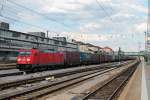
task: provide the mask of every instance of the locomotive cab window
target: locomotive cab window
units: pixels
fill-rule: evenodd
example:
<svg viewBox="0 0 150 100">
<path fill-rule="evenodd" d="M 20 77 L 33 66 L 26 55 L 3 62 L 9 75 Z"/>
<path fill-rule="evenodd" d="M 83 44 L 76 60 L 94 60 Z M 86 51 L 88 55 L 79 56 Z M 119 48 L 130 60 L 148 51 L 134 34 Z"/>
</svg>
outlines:
<svg viewBox="0 0 150 100">
<path fill-rule="evenodd" d="M 19 55 L 22 56 L 27 56 L 31 55 L 31 52 L 19 52 Z"/>
</svg>

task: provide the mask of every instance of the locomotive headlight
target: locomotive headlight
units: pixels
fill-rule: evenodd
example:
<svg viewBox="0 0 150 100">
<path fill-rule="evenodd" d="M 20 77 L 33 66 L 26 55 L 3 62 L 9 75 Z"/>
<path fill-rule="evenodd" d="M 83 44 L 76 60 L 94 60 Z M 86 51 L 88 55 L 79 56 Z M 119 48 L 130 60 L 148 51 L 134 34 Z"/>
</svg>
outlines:
<svg viewBox="0 0 150 100">
<path fill-rule="evenodd" d="M 20 57 L 19 59 L 18 57 L 18 61 L 21 61 Z"/>
<path fill-rule="evenodd" d="M 27 58 L 27 62 L 30 62 L 30 58 Z"/>
</svg>

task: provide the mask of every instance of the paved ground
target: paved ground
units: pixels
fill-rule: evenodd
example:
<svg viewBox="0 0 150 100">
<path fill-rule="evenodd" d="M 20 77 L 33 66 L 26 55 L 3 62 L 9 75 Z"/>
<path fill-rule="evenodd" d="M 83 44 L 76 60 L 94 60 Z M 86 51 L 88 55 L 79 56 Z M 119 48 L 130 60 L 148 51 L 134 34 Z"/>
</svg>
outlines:
<svg viewBox="0 0 150 100">
<path fill-rule="evenodd" d="M 141 59 L 141 63 L 138 67 L 136 71 L 133 75 L 133 76 L 130 80 L 129 82 L 124 89 L 119 98 L 119 100 L 150 100 L 150 63 L 149 65 L 145 63 L 144 59 L 142 57 Z"/>
<path fill-rule="evenodd" d="M 119 100 L 141 100 L 141 87 L 142 73 L 142 64 L 140 64 L 137 69 L 133 75 L 133 76 L 130 80 L 129 82 L 124 89 L 124 90 L 121 94 L 119 98 Z"/>
<path fill-rule="evenodd" d="M 69 88 L 67 88 L 61 91 L 60 89 L 59 93 L 57 92 L 53 94 L 48 95 L 45 97 L 40 99 L 45 100 L 45 99 L 48 100 L 80 100 L 78 99 L 74 99 L 77 98 L 83 95 L 84 94 L 89 92 L 89 90 L 90 90 L 96 86 L 98 85 L 102 85 L 102 83 L 109 79 L 111 76 L 111 78 L 114 77 L 114 74 L 118 73 L 122 70 L 123 70 L 121 67 L 119 71 L 118 68 L 115 72 L 115 70 L 104 74 L 98 76 L 92 79 L 86 81 L 80 84 L 76 84 L 76 85 Z"/>
<path fill-rule="evenodd" d="M 148 96 L 147 100 L 150 100 L 150 64 L 147 64 L 145 68 L 145 71 L 146 75 L 145 73 L 146 77 L 146 83 L 147 87 L 146 85 L 147 90 L 147 94 Z"/>
</svg>

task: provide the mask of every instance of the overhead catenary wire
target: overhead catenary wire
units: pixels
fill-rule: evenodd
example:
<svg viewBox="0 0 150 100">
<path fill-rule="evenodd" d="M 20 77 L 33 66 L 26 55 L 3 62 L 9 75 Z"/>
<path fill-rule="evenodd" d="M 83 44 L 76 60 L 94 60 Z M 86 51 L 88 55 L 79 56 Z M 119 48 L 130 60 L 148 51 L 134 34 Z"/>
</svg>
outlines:
<svg viewBox="0 0 150 100">
<path fill-rule="evenodd" d="M 118 27 L 118 23 L 119 25 L 120 23 L 119 27 L 120 25 L 121 27 L 121 23 L 117 20 L 115 23 L 111 16 L 106 10 L 103 6 L 102 4 L 103 3 L 99 1 L 101 0 L 95 0 L 97 4 L 103 11 L 112 24 L 115 24 L 115 27 Z M 121 30 L 118 30 L 119 28 L 116 28 L 118 32 L 119 33 L 121 34 Z M 112 7 L 110 7 L 111 9 L 112 11 Z M 117 22 L 117 23 L 116 24 L 116 22 Z M 123 37 L 123 34 L 122 35 Z M 114 40 L 115 40 L 115 39 L 114 38 Z M 117 41 L 118 41 L 118 40 L 117 39 Z"/>
<path fill-rule="evenodd" d="M 62 22 L 57 21 L 56 19 L 54 19 L 48 16 L 43 14 L 43 13 L 41 13 L 25 6 L 24 6 L 11 0 L 5 0 L 5 2 L 9 3 L 9 4 L 12 4 L 15 5 L 16 7 L 18 7 L 28 11 L 34 14 L 36 14 L 39 15 L 41 18 L 45 18 L 47 20 L 51 21 L 51 22 L 54 22 L 57 23 L 57 24 L 54 24 L 56 25 L 58 24 L 64 27 L 62 27 L 66 29 L 67 28 L 68 30 L 64 30 L 68 32 L 70 31 L 71 33 L 72 29 L 70 28 L 70 26 Z M 10 9 L 8 9 L 10 11 L 15 13 L 15 10 L 18 10 L 18 9 L 12 10 L 12 9 L 11 10 Z M 57 35 L 60 35 L 61 33 L 60 32 L 59 33 L 57 33 Z M 7 7 L 8 8 L 8 7 Z M 9 8 L 10 8 L 10 7 Z M 19 9 L 20 10 L 20 9 Z M 13 14 L 13 13 L 12 13 Z"/>
<path fill-rule="evenodd" d="M 32 9 L 22 5 L 11 0 L 6 0 L 9 2 L 17 6 L 27 10 L 41 16 L 44 18 L 46 18 L 46 19 L 54 22 L 61 25 L 66 28 L 69 29 L 70 29 L 70 27 L 64 23 L 60 22 L 59 22 L 56 20 L 52 18 L 50 18 L 50 17 L 43 14 Z"/>
<path fill-rule="evenodd" d="M 54 33 L 58 35 L 58 34 L 62 34 L 61 33 L 53 30 L 50 30 L 51 29 L 45 28 L 45 27 L 41 27 L 42 26 L 35 25 L 21 20 L 19 20 L 19 18 L 12 18 L 12 17 L 10 17 L 10 15 L 7 14 L 7 16 L 4 15 L 2 12 L 3 10 L 6 10 L 4 8 L 6 6 L 4 5 L 6 2 L 5 0 L 1 3 L 0 16 L 1 18 L 7 19 L 7 20 L 10 20 L 15 22 L 22 23 L 22 24 L 28 25 L 28 26 L 32 26 L 33 27 L 43 31 L 50 32 L 50 33 Z M 9 10 L 6 11 L 10 14 L 14 14 L 15 13 L 15 11 L 9 11 Z M 17 17 L 16 15 L 15 17 Z M 11 16 L 12 16 L 12 15 Z"/>
<path fill-rule="evenodd" d="M 0 1 L 1 5 L 0 10 L 0 15 L 2 15 L 2 12 L 4 8 L 4 3 L 3 5 L 4 1 L 5 0 L 1 0 L 3 1 Z"/>
<path fill-rule="evenodd" d="M 11 0 L 6 0 L 9 2 L 15 5 L 27 10 L 37 14 L 44 17 L 44 18 L 48 18 L 47 19 L 55 22 L 58 23 L 58 21 L 54 19 L 51 19 L 50 17 L 43 15 L 43 14 L 36 11 L 30 8 L 24 6 Z M 59 22 L 59 24 L 66 26 L 68 29 L 68 26 L 67 26 L 63 23 Z M 103 9 L 104 9 L 104 8 L 103 7 Z M 108 15 L 108 14 L 107 13 L 107 15 Z M 112 19 L 112 21 L 113 21 L 113 20 Z M 70 29 L 70 28 L 69 27 L 69 29 Z"/>
<path fill-rule="evenodd" d="M 110 16 L 105 9 L 98 0 L 96 0 L 96 2 L 100 8 L 104 11 L 105 15 L 113 22 L 113 20 Z"/>
<path fill-rule="evenodd" d="M 21 8 L 25 9 L 32 12 L 35 13 L 41 16 L 43 16 L 43 14 L 42 13 L 40 13 L 19 3 L 17 3 L 14 1 L 13 0 L 7 0 L 8 2 L 10 2 L 16 6 L 22 7 Z M 102 4 L 99 3 L 101 7 L 102 6 L 101 9 L 103 9 L 104 12 L 104 11 L 106 16 L 108 16 L 109 19 L 111 20 L 112 23 L 115 24 L 115 23 L 113 23 L 114 20 L 111 17 L 108 12 L 106 11 L 106 9 L 102 6 Z M 47 16 L 46 17 L 50 18 L 49 20 L 52 20 L 57 23 L 57 22 L 60 23 L 61 25 L 65 26 L 66 24 L 64 25 L 64 23 L 61 24 L 62 23 L 57 21 L 57 20 L 54 19 L 54 20 Z M 97 2 L 98 0 L 96 0 Z M 13 3 L 12 3 L 13 2 Z M 14 4 L 15 3 L 15 4 Z M 16 5 L 17 4 L 17 5 Z M 19 4 L 19 5 L 18 4 Z M 45 15 L 44 15 L 45 16 Z"/>
<path fill-rule="evenodd" d="M 112 24 L 114 24 L 114 22 L 110 15 L 109 14 L 105 9 L 102 4 L 99 0 L 95 0 L 99 8 L 101 8 L 105 14 L 105 16 L 109 19 Z M 117 25 L 116 24 L 116 26 L 117 26 Z"/>
<path fill-rule="evenodd" d="M 39 29 L 47 30 L 48 32 L 52 32 L 57 34 L 61 34 L 60 33 L 55 31 L 49 30 L 45 28 L 41 28 L 40 26 L 31 24 L 29 23 L 24 22 L 20 20 L 16 19 L 6 16 L 0 15 L 2 17 L 9 20 L 13 20 L 13 21 L 17 22 L 31 26 L 36 28 Z"/>
<path fill-rule="evenodd" d="M 107 17 L 108 19 L 109 17 L 109 19 L 113 25 L 114 23 L 117 28 L 119 23 L 119 26 L 121 26 L 121 22 L 120 21 L 119 22 L 117 18 L 117 22 L 116 20 L 115 23 L 111 16 L 106 10 L 103 6 L 103 2 L 102 4 L 101 0 L 96 0 L 97 5 L 101 8 Z M 110 5 L 111 10 L 113 10 L 113 9 Z M 119 29 L 118 27 L 117 29 Z"/>
</svg>

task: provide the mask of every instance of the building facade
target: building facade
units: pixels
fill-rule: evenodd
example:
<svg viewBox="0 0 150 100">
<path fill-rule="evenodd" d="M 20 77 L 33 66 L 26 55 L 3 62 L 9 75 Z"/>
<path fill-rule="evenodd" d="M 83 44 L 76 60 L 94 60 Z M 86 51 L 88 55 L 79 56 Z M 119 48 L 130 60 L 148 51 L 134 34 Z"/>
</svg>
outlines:
<svg viewBox="0 0 150 100">
<path fill-rule="evenodd" d="M 56 38 L 51 38 L 45 37 L 45 35 L 44 34 L 39 32 L 37 36 L 36 33 L 37 32 L 31 33 L 33 34 L 20 32 L 5 29 L 1 28 L 0 28 L 0 61 L 15 60 L 16 60 L 17 52 L 20 49 L 27 49 L 36 48 L 45 49 L 49 49 L 53 51 L 78 51 L 78 47 L 76 43 L 64 41 L 60 40 Z M 42 34 L 42 36 L 38 35 L 41 34 Z"/>
<path fill-rule="evenodd" d="M 84 43 L 80 41 L 76 41 L 74 42 L 78 44 L 78 47 L 80 52 L 93 53 L 93 54 L 96 53 L 102 53 L 103 51 L 103 49 L 101 47 L 93 45 L 89 43 Z"/>
</svg>

